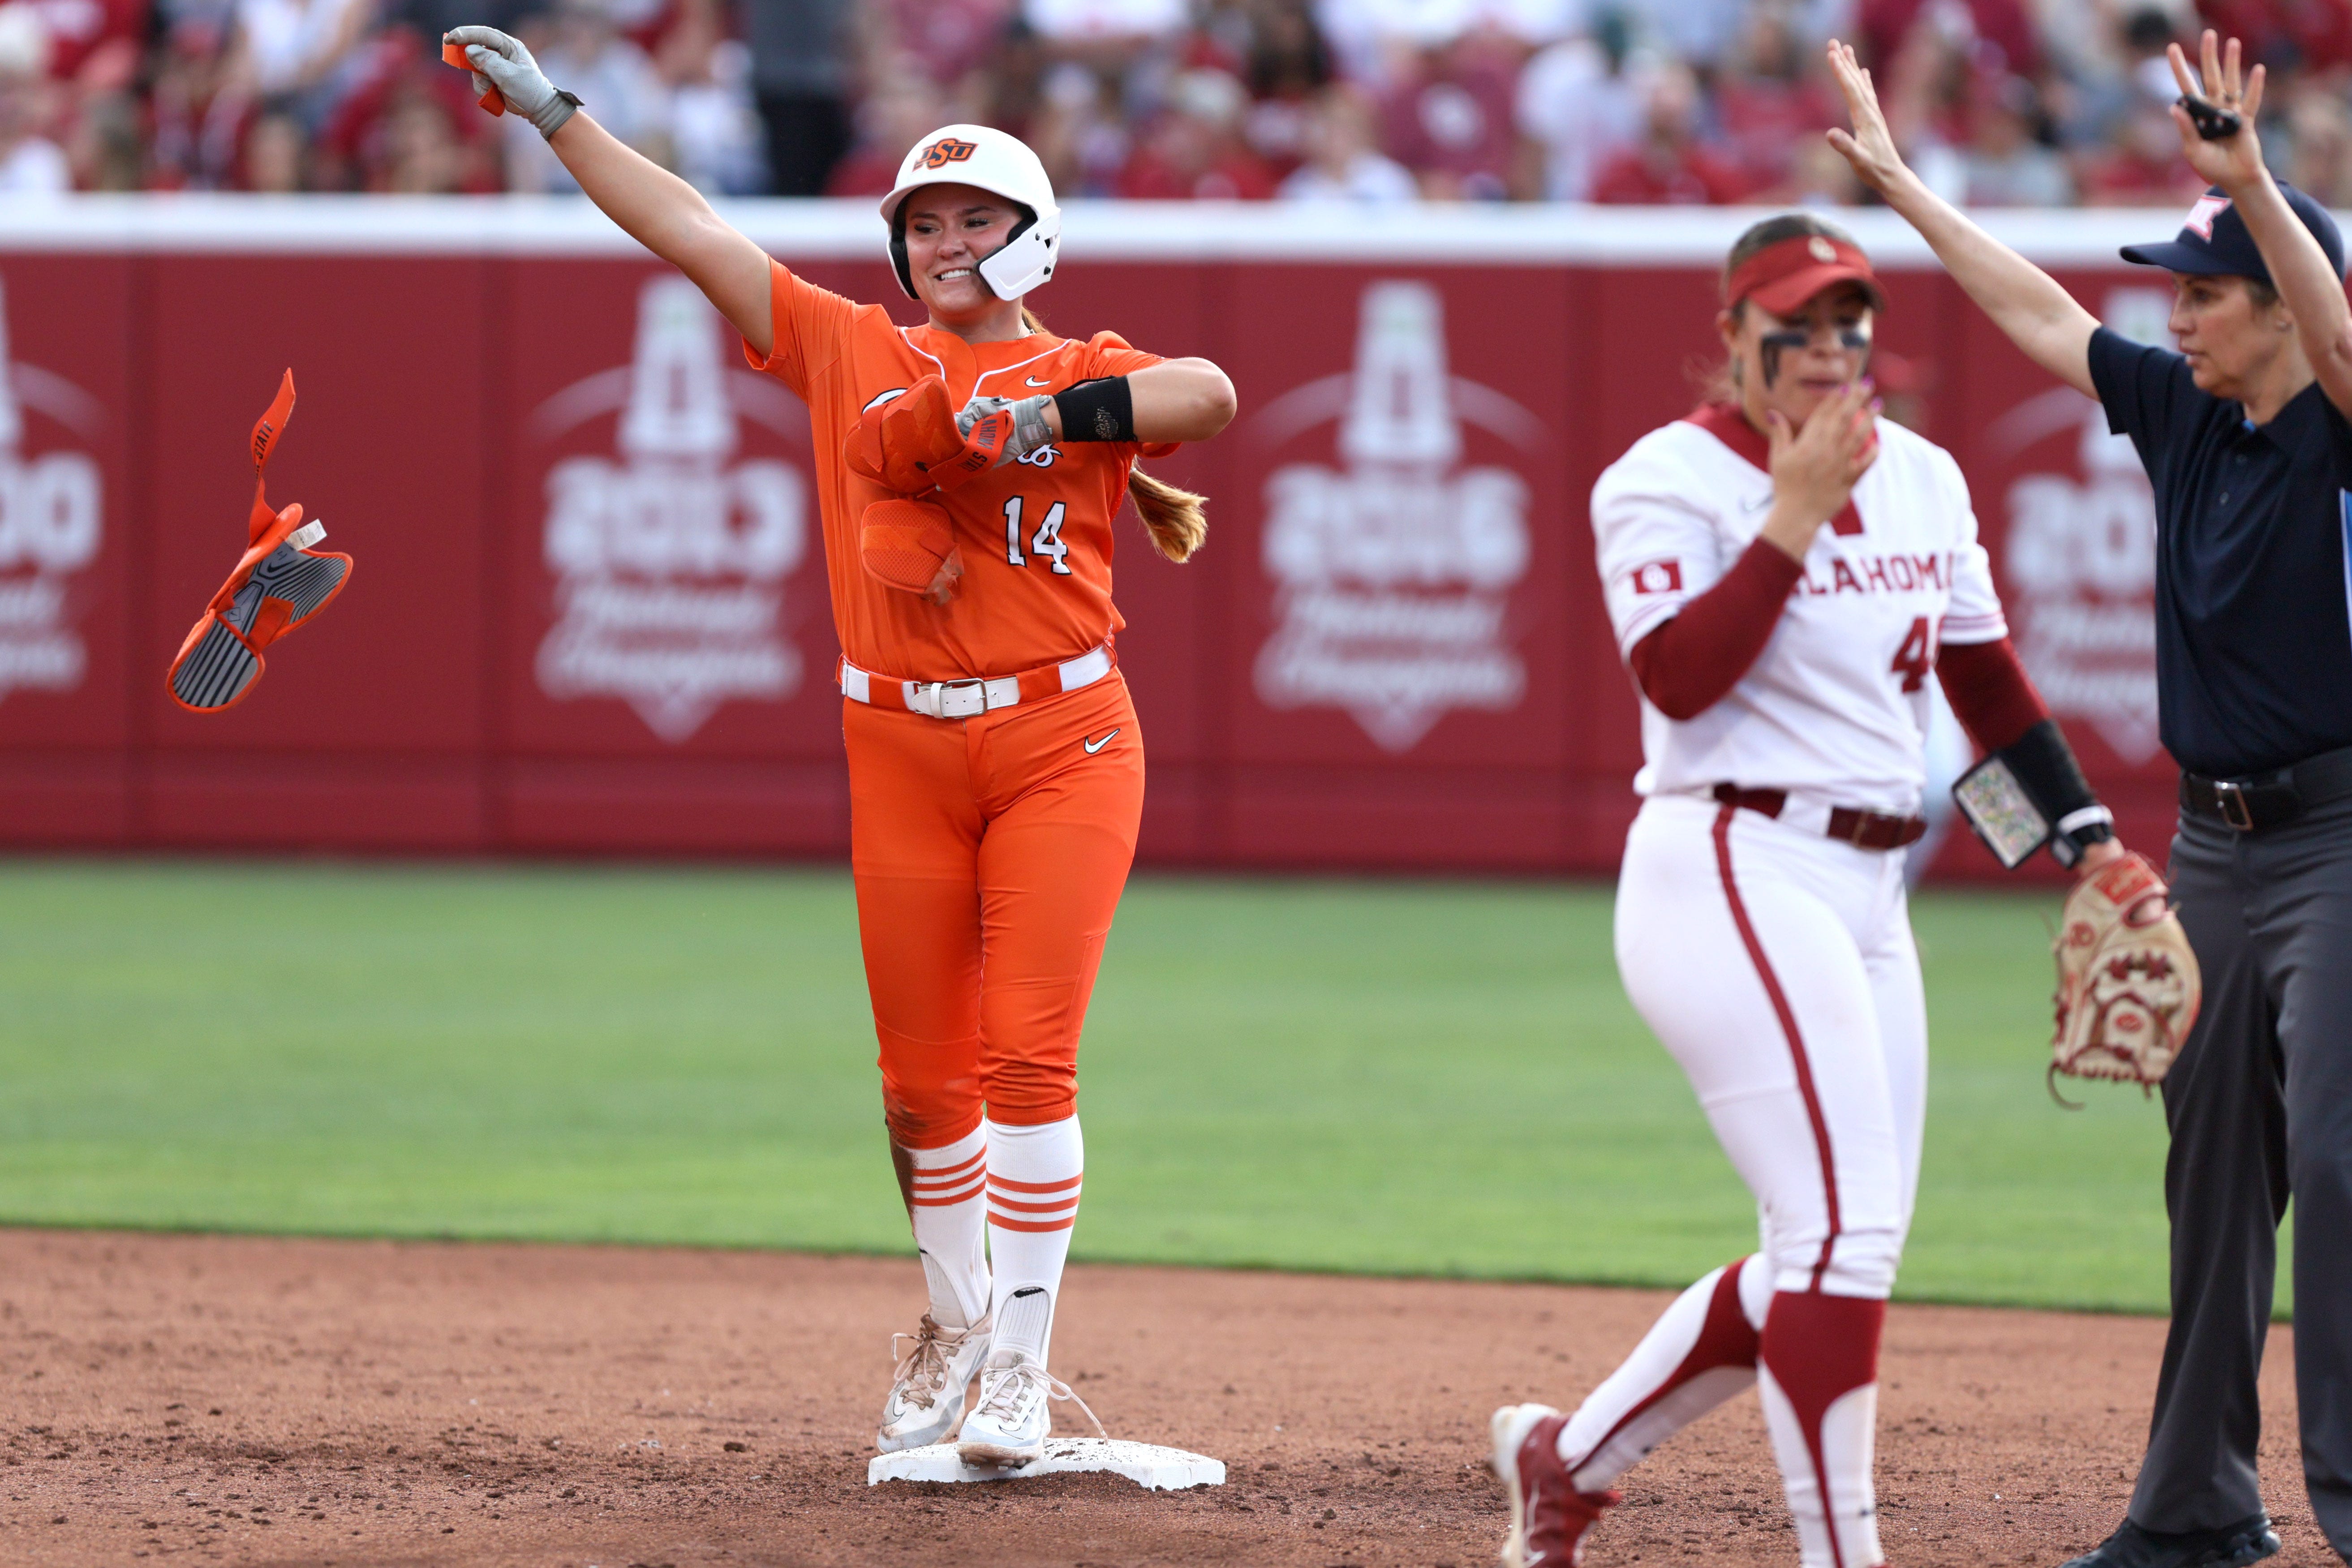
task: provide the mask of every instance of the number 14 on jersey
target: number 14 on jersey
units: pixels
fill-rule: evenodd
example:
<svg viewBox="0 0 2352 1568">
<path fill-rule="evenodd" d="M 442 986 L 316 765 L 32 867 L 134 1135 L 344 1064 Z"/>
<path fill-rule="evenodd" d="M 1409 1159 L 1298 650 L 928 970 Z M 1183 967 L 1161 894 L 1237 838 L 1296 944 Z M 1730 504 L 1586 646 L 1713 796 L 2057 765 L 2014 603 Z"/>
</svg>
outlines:
<svg viewBox="0 0 2352 1568">
<path fill-rule="evenodd" d="M 1029 553 L 1049 561 L 1051 571 L 1056 574 L 1072 574 L 1066 560 L 1069 548 L 1060 536 L 1066 510 L 1063 501 L 1055 501 L 1040 519 L 1024 552 L 1023 538 L 1024 498 L 1014 496 L 1004 501 L 1007 557 L 1010 565 L 1026 566 Z"/>
</svg>

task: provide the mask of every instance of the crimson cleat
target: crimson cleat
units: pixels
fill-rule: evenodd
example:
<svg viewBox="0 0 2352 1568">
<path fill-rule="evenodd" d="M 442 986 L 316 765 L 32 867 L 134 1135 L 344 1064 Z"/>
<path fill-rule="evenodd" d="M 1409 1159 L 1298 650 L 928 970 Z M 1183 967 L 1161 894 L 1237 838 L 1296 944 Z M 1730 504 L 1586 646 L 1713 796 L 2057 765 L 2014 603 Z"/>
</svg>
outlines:
<svg viewBox="0 0 2352 1568">
<path fill-rule="evenodd" d="M 1500 1558 L 1505 1568 L 1575 1568 L 1582 1562 L 1585 1539 L 1606 1510 L 1622 1500 L 1619 1491 L 1584 1493 L 1577 1490 L 1558 1451 L 1558 1438 L 1568 1418 L 1549 1406 L 1529 1404 L 1497 1409 L 1492 1420 L 1494 1469 L 1507 1488 L 1512 1524 Z"/>
</svg>

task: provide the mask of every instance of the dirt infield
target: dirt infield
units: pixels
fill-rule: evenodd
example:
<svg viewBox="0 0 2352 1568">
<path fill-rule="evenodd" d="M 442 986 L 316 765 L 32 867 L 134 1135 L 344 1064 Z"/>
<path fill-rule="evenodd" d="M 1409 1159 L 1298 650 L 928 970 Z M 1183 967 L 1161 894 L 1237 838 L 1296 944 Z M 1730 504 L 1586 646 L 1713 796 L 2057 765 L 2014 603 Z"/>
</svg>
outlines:
<svg viewBox="0 0 2352 1568">
<path fill-rule="evenodd" d="M 1173 1444 L 1224 1458 L 1231 1484 L 1185 1494 L 1146 1494 L 1111 1477 L 936 1488 L 863 1483 L 890 1334 L 920 1310 L 911 1262 L 663 1250 L 0 1232 L 0 1375 L 8 1389 L 0 1494 L 0 1562 L 79 1568 L 152 1558 L 253 1564 L 1168 1563 L 1486 1565 L 1499 1541 L 1500 1495 L 1481 1458 L 1486 1416 L 1498 1402 L 1532 1396 L 1564 1404 L 1601 1376 L 1664 1300 L 1651 1292 L 1111 1268 L 1073 1269 L 1054 1359 L 1117 1435 Z M 2162 1333 L 2154 1321 L 1898 1307 L 1889 1320 L 1880 1468 L 1884 1532 L 1895 1563 L 2053 1564 L 2105 1535 L 2126 1500 Z M 1629 1479 L 1627 1503 L 1595 1537 L 1591 1564 L 1793 1563 L 1796 1556 L 1752 1395 L 1698 1425 Z M 2287 1335 L 2279 1332 L 2268 1363 L 2266 1485 L 2294 1564 L 2335 1562 L 2310 1523 L 2294 1460 Z"/>
</svg>

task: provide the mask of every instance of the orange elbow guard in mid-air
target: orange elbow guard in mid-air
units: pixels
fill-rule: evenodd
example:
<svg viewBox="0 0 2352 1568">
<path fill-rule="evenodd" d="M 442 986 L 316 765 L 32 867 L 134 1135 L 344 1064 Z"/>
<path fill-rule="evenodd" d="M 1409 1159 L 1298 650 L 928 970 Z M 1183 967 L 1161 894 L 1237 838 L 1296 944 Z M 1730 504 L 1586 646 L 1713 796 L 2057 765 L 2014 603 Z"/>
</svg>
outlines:
<svg viewBox="0 0 2352 1568">
<path fill-rule="evenodd" d="M 240 700 L 266 669 L 260 650 L 321 611 L 347 584 L 353 563 L 349 554 L 310 551 L 326 532 L 320 521 L 304 525 L 299 502 L 273 511 L 267 501 L 263 469 L 292 412 L 296 394 L 290 369 L 285 373 L 277 396 L 253 430 L 251 448 L 257 481 L 248 524 L 248 545 L 236 568 L 189 633 L 169 670 L 169 689 L 175 702 L 195 712 L 219 711 Z"/>
<path fill-rule="evenodd" d="M 951 521 L 944 508 L 933 502 L 895 498 L 871 503 L 862 514 L 860 531 L 861 557 L 866 572 L 890 587 L 929 595 L 954 544 Z"/>
<path fill-rule="evenodd" d="M 844 458 L 854 472 L 902 496 L 919 496 L 935 489 L 945 494 L 996 464 L 1013 428 L 1010 414 L 1001 409 L 978 420 L 969 437 L 961 431 L 942 378 L 928 374 L 897 397 L 867 406 L 844 440 Z"/>
</svg>

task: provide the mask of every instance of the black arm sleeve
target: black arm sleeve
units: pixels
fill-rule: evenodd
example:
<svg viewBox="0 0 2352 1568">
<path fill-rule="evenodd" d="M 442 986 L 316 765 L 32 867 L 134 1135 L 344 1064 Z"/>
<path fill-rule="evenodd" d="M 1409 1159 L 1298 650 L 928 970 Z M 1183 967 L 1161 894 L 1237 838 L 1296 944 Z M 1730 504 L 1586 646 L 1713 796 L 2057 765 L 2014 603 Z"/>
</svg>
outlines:
<svg viewBox="0 0 2352 1568">
<path fill-rule="evenodd" d="M 1055 395 L 1063 428 L 1062 439 L 1067 442 L 1135 442 L 1131 391 L 1126 376 L 1100 378 L 1078 383 Z"/>
<path fill-rule="evenodd" d="M 2056 721 L 2047 718 L 2031 727 L 2020 739 L 1997 752 L 2052 823 L 2051 854 L 2063 866 L 2073 867 L 2087 846 L 2114 837 L 2112 813 L 2097 801 Z"/>
</svg>

